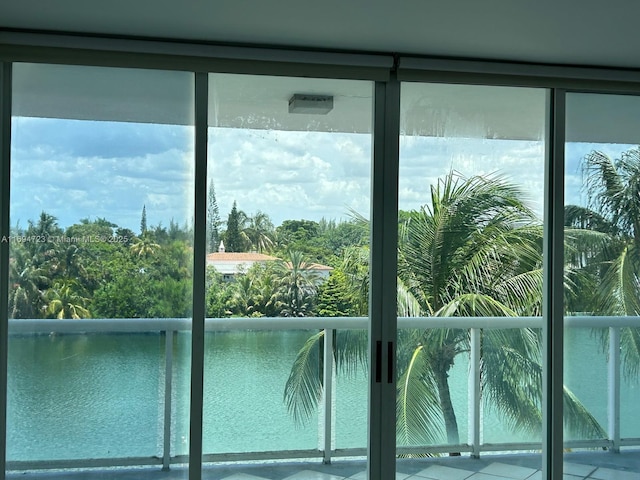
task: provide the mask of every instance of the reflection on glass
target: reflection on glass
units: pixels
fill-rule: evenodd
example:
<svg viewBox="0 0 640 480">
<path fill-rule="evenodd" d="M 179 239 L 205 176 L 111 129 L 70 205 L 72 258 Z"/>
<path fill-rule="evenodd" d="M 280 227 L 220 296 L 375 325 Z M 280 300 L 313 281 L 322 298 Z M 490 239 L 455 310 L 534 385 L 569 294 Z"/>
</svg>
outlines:
<svg viewBox="0 0 640 480">
<path fill-rule="evenodd" d="M 368 82 L 218 74 L 209 76 L 208 242 L 206 312 L 211 326 L 206 343 L 203 460 L 214 461 L 230 454 L 273 451 L 276 458 L 323 455 L 327 462 L 335 448 L 366 448 L 367 376 L 367 331 L 369 240 L 368 216 L 370 201 L 372 83 Z M 324 329 L 327 317 L 352 317 L 342 328 Z M 331 97 L 331 108 L 315 109 L 312 98 Z M 304 106 L 291 99 L 305 97 Z"/>
<path fill-rule="evenodd" d="M 638 246 L 640 204 L 637 186 L 640 182 L 640 152 L 637 147 L 640 107 L 640 98 L 628 96 L 585 94 L 567 94 L 567 142 L 565 146 L 565 253 L 565 383 L 572 389 L 583 408 L 583 427 L 574 432 L 565 432 L 565 440 L 570 447 L 575 440 L 582 440 L 581 446 L 593 449 L 603 446 L 618 451 L 621 438 L 636 437 L 640 434 L 640 423 L 635 412 L 640 356 L 637 348 L 640 329 L 640 284 L 638 280 L 640 253 Z M 565 407 L 565 431 L 571 423 L 570 411 Z M 622 325 L 614 317 L 624 317 Z M 567 459 L 577 458 L 567 453 Z"/>
<path fill-rule="evenodd" d="M 68 459 L 71 465 L 86 466 L 85 458 L 116 465 L 124 457 L 155 457 L 168 464 L 170 452 L 182 451 L 174 435 L 188 424 L 188 410 L 177 416 L 175 406 L 188 401 L 189 368 L 185 369 L 191 347 L 175 340 L 170 324 L 159 326 L 155 318 L 186 319 L 191 316 L 192 241 L 190 192 L 193 188 L 192 120 L 193 100 L 193 77 L 189 73 L 48 65 L 18 64 L 14 66 L 10 219 L 11 223 L 10 258 L 7 455 L 9 466 Z M 177 376 L 173 385 L 181 390 L 168 391 L 168 376 Z M 182 321 L 174 330 L 188 329 Z"/>
<path fill-rule="evenodd" d="M 417 454 L 432 452 L 431 446 L 450 445 L 443 450 L 453 455 L 469 451 L 478 456 L 484 444 L 516 442 L 503 449 L 518 451 L 517 442 L 541 442 L 541 370 L 542 339 L 534 317 L 541 315 L 542 287 L 542 219 L 544 155 L 544 91 L 531 89 L 406 83 L 402 85 L 399 199 L 398 317 L 421 317 L 420 328 L 414 328 L 418 320 L 410 319 L 412 328 L 403 327 L 403 318 L 399 319 L 397 359 L 398 367 L 398 453 Z M 482 325 L 475 321 L 476 317 L 484 317 Z"/>
</svg>

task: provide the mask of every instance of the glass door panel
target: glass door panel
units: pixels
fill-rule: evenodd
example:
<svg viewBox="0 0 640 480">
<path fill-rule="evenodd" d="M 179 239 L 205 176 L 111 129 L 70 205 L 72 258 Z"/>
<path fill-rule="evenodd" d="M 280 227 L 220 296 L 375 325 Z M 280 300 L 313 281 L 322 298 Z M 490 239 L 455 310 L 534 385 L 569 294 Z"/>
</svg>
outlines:
<svg viewBox="0 0 640 480">
<path fill-rule="evenodd" d="M 445 470 L 449 468 L 468 470 L 472 464 L 450 461 L 444 465 L 423 456 L 489 456 L 496 451 L 512 454 L 540 450 L 542 389 L 541 372 L 542 339 L 541 335 L 543 202 L 545 143 L 545 91 L 540 89 L 408 83 L 402 83 L 399 196 L 397 398 L 397 474 L 416 474 L 437 478 L 466 473 Z M 526 457 L 511 455 L 488 465 L 485 473 L 497 473 L 507 462 L 524 474 L 534 474 L 540 467 L 539 452 Z"/>
<path fill-rule="evenodd" d="M 192 259 L 193 121 L 193 75 L 188 73 L 53 65 L 14 64 L 13 87 L 9 317 L 7 456 L 9 470 L 61 467 L 81 468 L 138 464 L 168 467 L 175 454 L 184 454 L 188 428 L 190 332 Z"/>
<path fill-rule="evenodd" d="M 203 459 L 214 470 L 219 462 L 231 459 L 249 461 L 320 457 L 326 464 L 335 454 L 361 456 L 367 445 L 367 374 L 369 229 L 372 103 L 372 82 L 219 74 L 209 75 L 209 137 L 207 293 Z M 300 470 L 319 464 L 315 461 Z"/>
<path fill-rule="evenodd" d="M 609 471 L 618 469 L 616 459 L 607 457 L 607 465 L 602 465 L 603 449 L 617 452 L 624 449 L 625 439 L 630 448 L 638 443 L 640 424 L 637 413 L 638 371 L 639 359 L 637 343 L 640 333 L 640 284 L 638 278 L 640 259 L 637 246 L 640 205 L 637 185 L 640 181 L 640 98 L 631 96 L 569 93 L 567 97 L 567 108 L 565 158 L 565 341 L 564 366 L 565 384 L 575 395 L 576 408 L 565 408 L 565 474 L 589 470 L 594 477 L 605 475 L 628 475 Z"/>
</svg>

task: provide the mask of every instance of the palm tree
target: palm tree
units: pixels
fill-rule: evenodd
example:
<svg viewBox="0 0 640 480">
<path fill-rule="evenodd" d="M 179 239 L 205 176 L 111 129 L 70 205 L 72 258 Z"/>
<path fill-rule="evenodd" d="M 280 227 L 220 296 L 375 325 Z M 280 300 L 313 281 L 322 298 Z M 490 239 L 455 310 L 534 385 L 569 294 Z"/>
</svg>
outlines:
<svg viewBox="0 0 640 480">
<path fill-rule="evenodd" d="M 241 218 L 241 235 L 253 250 L 260 252 L 266 251 L 273 247 L 274 244 L 273 237 L 275 229 L 269 216 L 265 212 L 257 211 L 253 216 Z"/>
<path fill-rule="evenodd" d="M 63 319 L 67 318 L 72 319 L 88 318 L 91 316 L 89 311 L 86 307 L 88 300 L 79 293 L 79 287 L 76 281 L 67 279 L 55 282 L 52 288 L 48 289 L 45 293 L 45 297 L 48 303 L 45 309 L 46 313 L 58 319 Z"/>
<path fill-rule="evenodd" d="M 569 206 L 566 210 L 570 217 L 564 223 L 572 222 L 573 226 L 587 229 L 596 235 L 595 240 L 579 249 L 581 267 L 591 275 L 592 281 L 584 291 L 595 292 L 590 303 L 584 308 L 598 314 L 640 316 L 640 146 L 621 154 L 620 158 L 614 159 L 599 151 L 593 151 L 583 159 L 584 186 L 588 200 L 588 208 Z M 640 372 L 640 328 L 622 328 L 621 333 L 621 343 L 625 372 L 629 375 L 637 377 Z"/>
<path fill-rule="evenodd" d="M 160 248 L 160 245 L 153 240 L 148 234 L 145 234 L 140 237 L 136 238 L 133 243 L 130 247 L 131 252 L 135 255 L 139 257 L 146 257 L 154 255 L 156 251 Z"/>
<path fill-rule="evenodd" d="M 286 316 L 307 316 L 311 311 L 312 304 L 319 282 L 319 276 L 313 269 L 313 264 L 307 261 L 303 253 L 295 250 L 287 250 L 286 257 L 280 264 L 281 277 L 280 280 L 280 297 L 284 307 L 280 313 Z"/>
<path fill-rule="evenodd" d="M 11 252 L 12 256 L 9 265 L 9 276 L 11 285 L 9 295 L 9 309 L 11 318 L 39 318 L 44 300 L 42 289 L 48 282 L 48 278 L 44 271 L 37 263 L 27 250 L 21 246 L 12 246 Z"/>
<path fill-rule="evenodd" d="M 398 315 L 439 316 L 516 316 L 541 314 L 542 280 L 541 262 L 542 228 L 534 214 L 522 201 L 519 189 L 499 178 L 478 176 L 465 179 L 452 172 L 431 188 L 430 205 L 407 214 L 400 230 L 398 257 Z M 470 346 L 468 330 L 445 328 L 420 330 L 399 330 L 398 335 L 397 362 L 397 431 L 399 442 L 417 444 L 440 441 L 443 432 L 449 444 L 459 444 L 458 425 L 450 394 L 449 373 L 459 356 L 468 353 Z M 528 328 L 514 329 L 485 329 L 481 335 L 482 354 L 481 371 L 483 397 L 487 408 L 496 408 L 514 428 L 538 433 L 541 427 L 542 375 L 541 359 L 542 343 L 541 332 Z M 319 379 L 311 380 L 308 368 L 314 343 L 319 345 L 322 335 L 317 333 L 302 349 L 293 367 L 285 389 L 285 400 L 294 417 L 302 419 L 310 416 L 322 387 Z M 564 402 L 574 414 L 567 416 L 567 426 L 587 436 L 602 436 L 604 430 L 567 389 Z M 366 358 L 366 345 L 360 336 L 359 342 L 336 341 L 335 361 L 339 369 L 346 362 L 354 363 Z"/>
<path fill-rule="evenodd" d="M 232 294 L 228 304 L 231 310 L 236 314 L 242 316 L 250 316 L 260 313 L 255 311 L 256 295 L 256 291 L 252 277 L 246 274 L 237 275 L 232 287 Z"/>
</svg>

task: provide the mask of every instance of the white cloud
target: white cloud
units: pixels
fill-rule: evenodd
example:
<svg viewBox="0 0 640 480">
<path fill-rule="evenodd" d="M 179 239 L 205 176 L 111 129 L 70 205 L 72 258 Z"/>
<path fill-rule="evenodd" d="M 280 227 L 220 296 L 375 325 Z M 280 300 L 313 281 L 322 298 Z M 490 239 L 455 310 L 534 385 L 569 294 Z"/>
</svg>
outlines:
<svg viewBox="0 0 640 480">
<path fill-rule="evenodd" d="M 96 122 L 77 122 L 34 119 L 16 120 L 12 153 L 12 191 L 11 222 L 23 225 L 44 210 L 59 218 L 61 226 L 69 225 L 83 218 L 104 217 L 122 226 L 138 231 L 142 206 L 146 204 L 148 224 L 191 221 L 193 211 L 194 159 L 189 127 L 119 125 Z M 368 217 L 370 208 L 371 136 L 362 134 L 269 131 L 211 128 L 209 142 L 209 178 L 214 180 L 221 217 L 225 220 L 234 200 L 248 215 L 260 210 L 270 215 L 276 225 L 287 219 L 348 218 L 350 208 Z M 429 202 L 431 186 L 453 169 L 466 176 L 497 174 L 519 185 L 527 192 L 536 211 L 541 212 L 544 187 L 544 147 L 541 142 L 525 141 L 432 138 L 403 136 L 401 142 L 399 200 L 401 209 L 415 209 Z M 629 146 L 580 144 L 567 146 L 566 198 L 568 203 L 585 202 L 580 192 L 582 183 L 579 164 L 584 155 L 597 147 L 616 157 Z"/>
</svg>

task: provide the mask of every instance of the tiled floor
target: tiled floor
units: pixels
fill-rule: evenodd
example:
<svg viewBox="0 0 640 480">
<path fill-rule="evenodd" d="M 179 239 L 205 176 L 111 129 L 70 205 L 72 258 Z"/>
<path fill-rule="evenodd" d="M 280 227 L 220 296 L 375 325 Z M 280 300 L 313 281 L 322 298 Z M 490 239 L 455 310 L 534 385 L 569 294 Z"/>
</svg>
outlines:
<svg viewBox="0 0 640 480">
<path fill-rule="evenodd" d="M 398 459 L 396 480 L 542 480 L 540 455 L 526 455 L 485 455 L 480 459 L 465 457 L 443 457 L 424 459 Z M 208 465 L 203 468 L 203 480 L 366 480 L 365 462 L 358 460 L 336 460 L 330 465 L 323 465 L 317 462 L 301 463 L 289 463 Z M 563 480 L 640 480 L 640 451 L 630 451 L 619 454 L 584 452 L 566 454 Z M 176 468 L 166 472 L 150 468 L 122 469 L 45 472 L 17 472 L 8 474 L 7 479 L 24 480 L 65 479 L 74 480 L 186 480 L 187 470 Z"/>
</svg>

